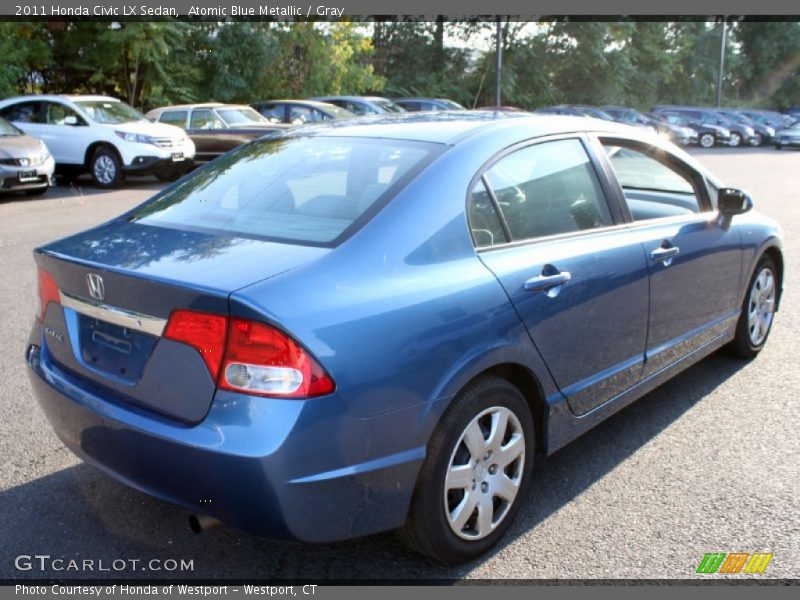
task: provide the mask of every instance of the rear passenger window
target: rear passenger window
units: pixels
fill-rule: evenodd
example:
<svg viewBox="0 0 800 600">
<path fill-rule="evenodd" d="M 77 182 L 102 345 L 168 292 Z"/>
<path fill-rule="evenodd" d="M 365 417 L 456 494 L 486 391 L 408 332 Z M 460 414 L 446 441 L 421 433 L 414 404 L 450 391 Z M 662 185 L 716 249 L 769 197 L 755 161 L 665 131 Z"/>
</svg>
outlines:
<svg viewBox="0 0 800 600">
<path fill-rule="evenodd" d="M 477 183 L 470 196 L 468 212 L 468 217 L 472 236 L 475 246 L 479 248 L 505 243 L 509 241 L 503 228 L 500 217 L 496 211 L 491 198 L 482 180 Z"/>
<path fill-rule="evenodd" d="M 40 110 L 41 103 L 37 101 L 25 102 L 14 104 L 5 108 L 0 112 L 0 116 L 11 122 L 32 123 L 41 123 Z"/>
<path fill-rule="evenodd" d="M 694 186 L 690 178 L 673 167 L 639 150 L 604 142 L 604 146 L 619 183 L 622 188 L 631 217 L 635 221 L 686 215 L 701 212 L 701 205 Z"/>
<path fill-rule="evenodd" d="M 528 147 L 506 156 L 489 169 L 485 175 L 486 180 L 497 200 L 513 240 L 522 240 L 586 230 L 611 225 L 612 219 L 595 171 L 581 142 L 577 138 L 543 143 Z"/>
</svg>

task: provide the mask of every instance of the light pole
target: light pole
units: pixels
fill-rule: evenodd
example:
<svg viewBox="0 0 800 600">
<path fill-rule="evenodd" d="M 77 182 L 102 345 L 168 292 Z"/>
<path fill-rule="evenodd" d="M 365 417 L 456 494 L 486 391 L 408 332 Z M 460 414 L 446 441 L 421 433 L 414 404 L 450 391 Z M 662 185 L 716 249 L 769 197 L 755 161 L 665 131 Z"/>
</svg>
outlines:
<svg viewBox="0 0 800 600">
<path fill-rule="evenodd" d="M 501 17 L 497 15 L 496 26 L 496 38 L 495 73 L 495 94 L 494 103 L 496 107 L 499 107 L 501 103 L 501 81 L 502 59 L 502 38 Z"/>
<path fill-rule="evenodd" d="M 719 108 L 722 104 L 723 83 L 724 73 L 724 68 L 726 48 L 727 26 L 726 16 L 723 16 L 721 39 L 719 58 L 719 67 L 717 85 L 716 106 Z"/>
</svg>

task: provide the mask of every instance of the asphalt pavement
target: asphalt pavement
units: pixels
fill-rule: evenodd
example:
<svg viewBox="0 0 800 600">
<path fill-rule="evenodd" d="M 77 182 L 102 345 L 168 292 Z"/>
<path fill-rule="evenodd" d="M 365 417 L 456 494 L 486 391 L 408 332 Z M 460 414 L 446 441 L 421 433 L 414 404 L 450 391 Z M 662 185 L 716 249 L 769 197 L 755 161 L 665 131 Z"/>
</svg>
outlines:
<svg viewBox="0 0 800 600">
<path fill-rule="evenodd" d="M 390 533 L 327 546 L 284 543 L 255 538 L 225 526 L 197 536 L 187 526 L 188 511 L 127 488 L 78 461 L 56 438 L 31 394 L 22 353 L 36 306 L 36 276 L 31 250 L 38 245 L 107 220 L 141 202 L 162 187 L 154 180 L 138 179 L 119 191 L 103 192 L 88 184 L 60 187 L 37 199 L 0 196 L 0 465 L 0 579 L 104 577 L 285 578 L 305 580 L 437 578 L 450 579 L 627 578 L 648 579 L 725 577 L 694 574 L 705 552 L 770 552 L 775 555 L 761 578 L 800 578 L 800 335 L 800 313 L 795 285 L 800 256 L 795 242 L 800 236 L 800 152 L 769 149 L 693 150 L 697 158 L 730 185 L 750 191 L 758 209 L 780 221 L 787 239 L 785 296 L 767 346 L 756 360 L 746 363 L 715 354 L 670 381 L 552 456 L 534 475 L 532 488 L 506 541 L 487 556 L 463 567 L 446 568 L 410 553 Z M 49 559 L 24 558 L 47 554 Z"/>
</svg>

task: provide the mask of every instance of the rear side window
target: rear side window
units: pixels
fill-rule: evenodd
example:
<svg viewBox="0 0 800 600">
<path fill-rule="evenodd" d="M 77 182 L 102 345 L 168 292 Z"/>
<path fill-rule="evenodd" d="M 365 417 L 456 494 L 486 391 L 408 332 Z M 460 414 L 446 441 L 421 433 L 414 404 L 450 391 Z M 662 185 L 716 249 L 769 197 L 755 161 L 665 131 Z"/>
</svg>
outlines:
<svg viewBox="0 0 800 600">
<path fill-rule="evenodd" d="M 162 112 L 159 118 L 160 122 L 176 126 L 185 129 L 186 127 L 186 122 L 188 111 L 183 110 L 179 111 L 166 111 Z"/>
<path fill-rule="evenodd" d="M 224 123 L 209 109 L 194 109 L 190 119 L 190 129 L 221 129 L 225 127 Z"/>
<path fill-rule="evenodd" d="M 470 196 L 468 208 L 468 218 L 475 247 L 480 248 L 509 242 L 500 218 L 483 180 L 479 180 Z"/>
<path fill-rule="evenodd" d="M 524 240 L 592 229 L 612 224 L 612 219 L 598 179 L 582 143 L 577 138 L 542 143 L 519 150 L 501 159 L 485 173 L 485 178 L 493 193 L 504 216 L 513 240 Z"/>
<path fill-rule="evenodd" d="M 201 169 L 169 191 L 138 209 L 131 217 L 141 223 L 207 231 L 217 233 L 328 246 L 340 237 L 376 204 L 399 189 L 424 166 L 439 147 L 435 144 L 389 140 L 311 137 L 261 141 L 240 147 Z"/>
</svg>

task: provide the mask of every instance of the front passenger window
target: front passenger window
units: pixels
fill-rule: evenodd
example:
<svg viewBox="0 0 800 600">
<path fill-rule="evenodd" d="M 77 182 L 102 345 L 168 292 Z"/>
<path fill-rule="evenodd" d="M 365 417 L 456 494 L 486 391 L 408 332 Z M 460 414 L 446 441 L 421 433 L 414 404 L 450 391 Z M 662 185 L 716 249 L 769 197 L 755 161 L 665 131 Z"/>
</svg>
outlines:
<svg viewBox="0 0 800 600">
<path fill-rule="evenodd" d="M 75 125 L 83 122 L 83 120 L 75 111 L 68 107 L 59 103 L 47 102 L 49 103 L 45 103 L 45 123 L 51 125 Z M 68 118 L 72 116 L 72 120 Z"/>
<path fill-rule="evenodd" d="M 512 153 L 499 161 L 486 172 L 485 177 L 503 213 L 513 240 L 522 240 L 592 229 L 612 225 L 612 219 L 600 184 L 583 144 L 577 138 L 537 144 Z"/>
</svg>

